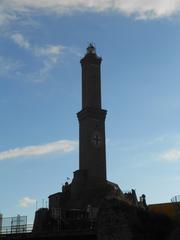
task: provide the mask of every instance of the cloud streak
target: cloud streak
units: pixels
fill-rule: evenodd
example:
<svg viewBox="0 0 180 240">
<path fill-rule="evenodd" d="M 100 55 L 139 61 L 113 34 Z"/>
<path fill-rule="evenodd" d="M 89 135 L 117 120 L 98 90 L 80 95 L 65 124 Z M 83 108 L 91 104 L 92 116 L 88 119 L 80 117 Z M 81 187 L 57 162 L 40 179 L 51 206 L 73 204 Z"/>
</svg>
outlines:
<svg viewBox="0 0 180 240">
<path fill-rule="evenodd" d="M 11 37 L 13 41 L 21 47 L 26 49 L 30 49 L 30 43 L 25 39 L 23 35 L 19 33 L 16 33 L 11 36 Z"/>
<path fill-rule="evenodd" d="M 46 154 L 58 152 L 61 153 L 68 153 L 74 151 L 77 147 L 78 143 L 77 141 L 61 140 L 59 141 L 58 141 L 42 145 L 34 146 L 27 146 L 22 148 L 18 148 L 12 149 L 6 151 L 0 152 L 0 160 L 5 160 L 20 157 L 27 157 L 44 155 Z"/>
<path fill-rule="evenodd" d="M 55 64 L 56 64 L 59 58 L 60 54 L 62 54 L 62 53 L 66 48 L 65 46 L 59 45 L 49 45 L 45 47 L 38 47 L 34 48 L 34 51 L 35 55 L 39 56 L 40 57 L 48 57 L 50 61 L 54 63 Z"/>
<path fill-rule="evenodd" d="M 22 66 L 22 64 L 20 62 L 11 60 L 11 59 L 6 58 L 2 56 L 0 56 L 0 76 L 6 75 L 9 76 L 7 75 L 14 73 L 12 74 L 16 74 L 16 73 Z"/>
<path fill-rule="evenodd" d="M 172 149 L 168 151 L 163 153 L 163 154 L 160 155 L 160 159 L 161 161 L 170 162 L 175 162 L 179 160 L 180 160 L 180 150 L 174 149 Z"/>
<path fill-rule="evenodd" d="M 8 36 L 13 42 L 21 48 L 28 52 L 40 62 L 41 66 L 35 71 L 33 73 L 31 72 L 24 77 L 26 79 L 30 79 L 28 80 L 40 83 L 45 81 L 49 78 L 50 74 L 49 73 L 60 63 L 58 62 L 62 62 L 62 57 L 67 54 L 73 55 L 79 57 L 81 56 L 80 52 L 77 49 L 65 46 L 64 46 L 60 44 L 52 45 L 54 44 L 49 44 L 42 46 L 38 46 L 31 43 L 22 33 L 18 32 L 8 35 Z M 1 61 L 1 57 L 0 58 L 0 65 L 1 67 L 1 62 L 3 63 L 3 61 Z M 7 68 L 7 65 L 6 68 L 4 66 L 3 70 Z M 1 75 L 1 71 L 0 69 L 0 73 Z"/>
<path fill-rule="evenodd" d="M 42 47 L 33 46 L 21 33 L 15 33 L 11 35 L 11 38 L 18 46 L 27 50 L 30 50 L 35 56 L 44 58 L 49 59 L 52 63 L 56 64 L 60 56 L 65 49 L 67 49 L 68 48 L 62 45 L 49 45 Z"/>
<path fill-rule="evenodd" d="M 49 73 L 56 65 L 60 61 L 61 57 L 65 51 L 68 52 L 68 51 L 74 54 L 75 54 L 71 49 L 59 44 L 57 45 L 49 45 L 51 44 L 44 46 L 35 46 L 30 43 L 21 33 L 17 32 L 18 33 L 13 33 L 10 37 L 14 42 L 16 44 L 20 47 L 28 51 L 34 56 L 38 58 L 42 63 L 43 64 L 42 68 L 38 69 L 38 72 L 35 72 L 33 75 L 31 72 L 30 77 L 30 78 L 34 80 L 36 82 L 44 82 L 49 77 Z"/>
<path fill-rule="evenodd" d="M 30 205 L 34 205 L 36 203 L 36 199 L 28 197 L 23 197 L 19 202 L 20 207 L 25 208 L 29 207 Z"/>
<path fill-rule="evenodd" d="M 80 12 L 91 11 L 95 12 L 114 11 L 124 14 L 128 16 L 132 15 L 140 19 L 154 19 L 164 17 L 168 17 L 176 14 L 180 12 L 180 0 L 119 0 L 85 0 L 87 1 L 81 0 L 40 0 L 36 1 L 32 0 L 2 0 L 0 11 L 2 13 L 0 19 L 1 23 L 10 21 L 16 17 L 18 17 L 18 14 L 24 14 L 31 13 L 34 11 L 40 11 L 45 13 L 54 12 L 59 15 L 66 14 L 79 11 Z"/>
</svg>

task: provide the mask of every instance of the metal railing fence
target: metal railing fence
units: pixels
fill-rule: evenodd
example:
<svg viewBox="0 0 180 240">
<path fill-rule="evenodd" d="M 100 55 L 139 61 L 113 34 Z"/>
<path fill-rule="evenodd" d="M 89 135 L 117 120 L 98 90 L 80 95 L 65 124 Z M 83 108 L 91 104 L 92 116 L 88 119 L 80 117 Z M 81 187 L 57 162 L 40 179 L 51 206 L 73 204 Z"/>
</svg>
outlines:
<svg viewBox="0 0 180 240">
<path fill-rule="evenodd" d="M 0 235 L 16 234 L 27 233 L 33 232 L 32 231 L 33 227 L 33 224 L 25 224 L 27 225 L 15 226 L 4 226 L 1 228 Z"/>
</svg>

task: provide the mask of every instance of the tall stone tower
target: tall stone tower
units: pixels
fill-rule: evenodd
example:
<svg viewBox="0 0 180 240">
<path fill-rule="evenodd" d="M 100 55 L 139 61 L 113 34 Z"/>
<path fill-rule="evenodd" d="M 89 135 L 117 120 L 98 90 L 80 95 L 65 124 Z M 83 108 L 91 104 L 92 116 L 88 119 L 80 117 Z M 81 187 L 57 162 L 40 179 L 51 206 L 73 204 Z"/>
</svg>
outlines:
<svg viewBox="0 0 180 240">
<path fill-rule="evenodd" d="M 101 109 L 101 75 L 100 71 L 101 63 L 102 59 L 97 56 L 95 48 L 91 43 L 87 49 L 86 55 L 81 59 L 82 75 L 82 110 L 77 114 L 79 122 L 79 170 L 87 170 L 89 184 L 101 184 L 105 183 L 106 179 L 106 162 L 105 139 L 105 124 L 106 110 Z"/>
<path fill-rule="evenodd" d="M 106 166 L 105 121 L 107 111 L 101 108 L 101 79 L 100 68 L 102 59 L 96 54 L 96 50 L 94 46 L 90 44 L 85 55 L 80 61 L 82 69 L 82 109 L 77 115 L 79 122 L 79 170 L 75 170 L 73 179 L 71 183 L 66 182 L 62 188 L 62 192 L 55 193 L 49 196 L 49 208 L 52 209 L 57 208 L 68 209 L 75 208 L 84 209 L 89 205 L 97 207 L 101 204 L 102 200 L 108 196 L 124 196 L 117 184 L 110 182 L 106 179 Z"/>
</svg>

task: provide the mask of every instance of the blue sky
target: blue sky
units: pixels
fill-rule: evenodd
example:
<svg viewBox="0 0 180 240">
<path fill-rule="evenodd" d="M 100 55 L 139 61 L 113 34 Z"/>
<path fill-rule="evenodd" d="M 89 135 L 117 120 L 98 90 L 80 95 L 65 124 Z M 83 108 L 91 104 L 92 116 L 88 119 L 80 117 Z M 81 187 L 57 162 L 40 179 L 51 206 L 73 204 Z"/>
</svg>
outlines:
<svg viewBox="0 0 180 240">
<path fill-rule="evenodd" d="M 180 0 L 164 1 L 158 0 L 154 1 L 110 0 L 92 1 L 76 0 L 72 1 L 58 0 L 0 0 L 0 108 L 1 112 L 0 125 L 0 187 L 1 191 L 0 204 L 0 211 L 6 216 L 13 216 L 17 214 L 28 215 L 29 222 L 32 222 L 37 200 L 39 208 L 46 202 L 49 195 L 60 190 L 67 177 L 72 178 L 73 171 L 78 169 L 78 123 L 76 114 L 81 108 L 81 70 L 79 60 L 84 56 L 88 42 L 95 42 L 97 49 L 97 53 L 103 58 L 102 67 L 102 96 L 103 108 L 108 110 L 106 126 L 108 179 L 117 183 L 123 191 L 136 189 L 138 196 L 145 193 L 148 204 L 152 203 L 167 202 L 175 195 L 180 194 L 179 186 L 180 182 L 180 96 L 179 92 L 180 86 L 180 18 L 179 14 L 180 8 Z"/>
</svg>

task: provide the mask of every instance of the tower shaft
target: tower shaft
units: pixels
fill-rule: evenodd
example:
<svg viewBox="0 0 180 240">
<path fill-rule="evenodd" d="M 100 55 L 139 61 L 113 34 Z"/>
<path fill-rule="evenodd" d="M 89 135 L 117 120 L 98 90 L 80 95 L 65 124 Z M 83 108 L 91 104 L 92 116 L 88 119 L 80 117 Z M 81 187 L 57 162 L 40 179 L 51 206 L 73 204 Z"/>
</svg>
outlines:
<svg viewBox="0 0 180 240">
<path fill-rule="evenodd" d="M 79 122 L 79 147 L 80 153 L 79 166 L 80 170 L 87 170 L 88 178 L 88 182 L 98 183 L 102 183 L 106 181 L 106 168 L 105 133 L 105 124 L 106 110 L 101 109 L 101 76 L 100 71 L 101 63 L 102 59 L 96 55 L 95 49 L 91 44 L 87 49 L 86 55 L 81 59 L 82 75 L 82 110 L 77 114 Z"/>
</svg>

